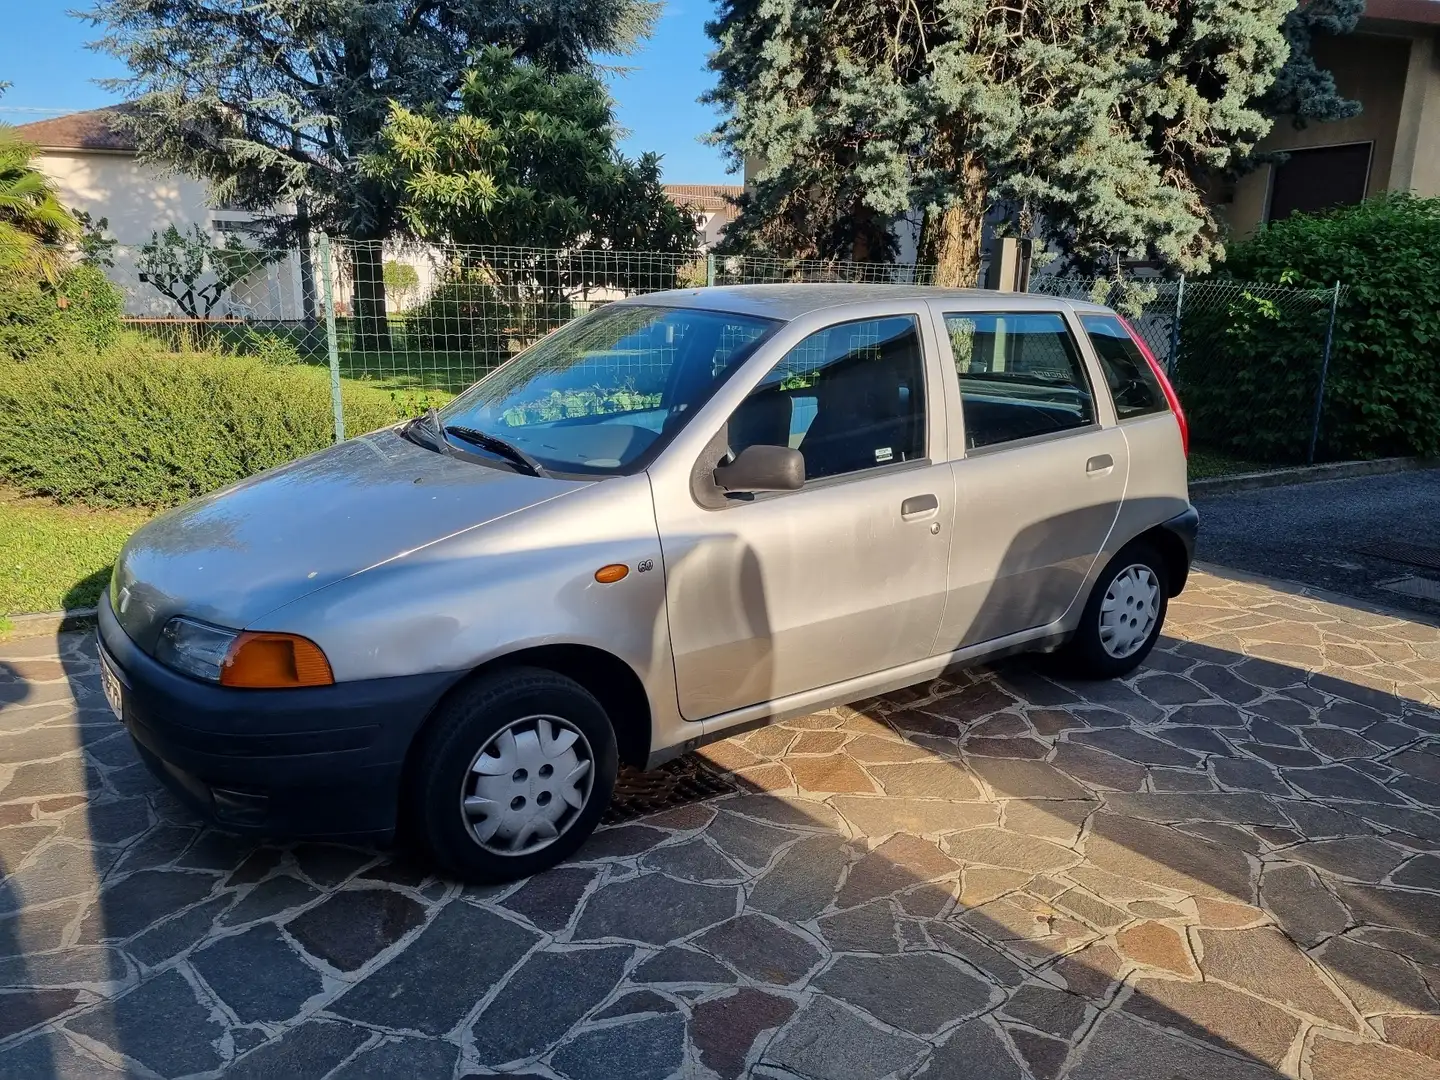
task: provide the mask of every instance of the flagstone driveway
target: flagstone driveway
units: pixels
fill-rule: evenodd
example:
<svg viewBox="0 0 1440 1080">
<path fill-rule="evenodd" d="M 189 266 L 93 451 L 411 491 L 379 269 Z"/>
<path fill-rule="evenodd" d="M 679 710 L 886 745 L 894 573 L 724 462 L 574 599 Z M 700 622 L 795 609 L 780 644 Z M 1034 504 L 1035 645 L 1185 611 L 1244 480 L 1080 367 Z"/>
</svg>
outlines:
<svg viewBox="0 0 1440 1080">
<path fill-rule="evenodd" d="M 1173 608 L 1168 636 L 1143 672 L 1125 683 L 1057 683 L 1024 664 L 968 674 L 754 732 L 706 751 L 740 790 L 601 831 L 568 866 L 504 889 L 465 888 L 371 850 L 320 844 L 257 845 L 202 828 L 146 775 L 101 699 L 88 635 L 0 643 L 0 1076 L 451 1077 L 492 1074 L 569 1078 L 741 1077 L 1131 1080 L 1440 1079 L 1440 628 L 1275 585 L 1202 574 Z"/>
</svg>

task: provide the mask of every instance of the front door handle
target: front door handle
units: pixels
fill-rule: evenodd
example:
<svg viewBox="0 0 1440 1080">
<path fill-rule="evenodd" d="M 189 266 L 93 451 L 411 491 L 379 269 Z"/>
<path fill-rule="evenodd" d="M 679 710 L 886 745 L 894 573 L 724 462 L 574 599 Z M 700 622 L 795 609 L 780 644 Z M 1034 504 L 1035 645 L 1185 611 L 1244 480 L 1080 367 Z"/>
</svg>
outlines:
<svg viewBox="0 0 1440 1080">
<path fill-rule="evenodd" d="M 908 498 L 903 501 L 901 507 L 901 516 L 905 519 L 912 519 L 926 516 L 938 510 L 939 505 L 938 498 L 933 494 L 926 494 Z"/>
<path fill-rule="evenodd" d="M 1087 475 L 1102 475 L 1111 471 L 1115 465 L 1113 459 L 1108 453 L 1092 457 L 1087 461 L 1086 468 Z"/>
</svg>

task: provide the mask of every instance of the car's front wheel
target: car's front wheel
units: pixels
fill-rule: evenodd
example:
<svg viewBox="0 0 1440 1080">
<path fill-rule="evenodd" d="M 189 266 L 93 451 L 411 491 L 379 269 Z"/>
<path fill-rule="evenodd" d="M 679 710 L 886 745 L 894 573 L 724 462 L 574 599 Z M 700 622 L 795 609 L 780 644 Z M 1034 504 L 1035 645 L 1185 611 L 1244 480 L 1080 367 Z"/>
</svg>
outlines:
<svg viewBox="0 0 1440 1080">
<path fill-rule="evenodd" d="M 1095 583 L 1074 636 L 1055 657 L 1069 673 L 1085 678 L 1100 679 L 1122 677 L 1137 668 L 1146 658 L 1160 636 L 1168 606 L 1169 586 L 1166 565 L 1153 544 L 1138 539 L 1121 550 L 1106 566 Z"/>
<path fill-rule="evenodd" d="M 473 881 L 503 881 L 530 875 L 556 865 L 576 850 L 593 831 L 611 798 L 617 767 L 616 741 L 611 723 L 599 702 L 579 684 L 553 672 L 532 668 L 516 668 L 485 676 L 462 688 L 442 705 L 425 730 L 410 769 L 408 799 L 411 825 L 437 864 L 458 877 Z"/>
</svg>

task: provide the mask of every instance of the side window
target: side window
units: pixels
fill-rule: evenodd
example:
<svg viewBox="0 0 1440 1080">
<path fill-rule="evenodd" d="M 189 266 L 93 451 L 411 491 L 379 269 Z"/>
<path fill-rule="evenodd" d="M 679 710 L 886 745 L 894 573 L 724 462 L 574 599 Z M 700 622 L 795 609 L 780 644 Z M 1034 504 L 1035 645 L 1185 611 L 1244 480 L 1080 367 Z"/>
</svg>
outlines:
<svg viewBox="0 0 1440 1080">
<path fill-rule="evenodd" d="M 974 449 L 1087 426 L 1095 421 L 1093 398 L 1079 353 L 1062 316 L 1057 313 L 964 313 L 945 313 L 944 320 L 951 341 L 961 393 L 967 447 Z"/>
<path fill-rule="evenodd" d="M 917 317 L 906 315 L 837 324 L 812 334 L 785 355 L 731 415 L 728 434 L 732 454 L 752 445 L 782 445 L 802 451 L 808 481 L 925 457 L 925 414 L 923 363 Z"/>
<path fill-rule="evenodd" d="M 1110 315 L 1084 315 L 1081 322 L 1098 356 L 1110 390 L 1118 418 L 1122 419 L 1167 411 L 1168 405 L 1162 389 L 1150 365 L 1119 319 Z"/>
</svg>

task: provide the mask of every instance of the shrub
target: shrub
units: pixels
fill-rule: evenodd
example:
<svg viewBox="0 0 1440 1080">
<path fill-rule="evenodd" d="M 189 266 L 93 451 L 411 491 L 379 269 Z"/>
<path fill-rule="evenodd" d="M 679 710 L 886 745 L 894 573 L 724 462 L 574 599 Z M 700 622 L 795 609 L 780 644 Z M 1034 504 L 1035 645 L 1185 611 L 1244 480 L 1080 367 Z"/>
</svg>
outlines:
<svg viewBox="0 0 1440 1080">
<path fill-rule="evenodd" d="M 54 285 L 35 280 L 0 279 L 0 358 L 23 360 L 65 350 L 100 350 L 112 345 L 120 334 L 123 297 L 97 267 L 82 265 L 68 269 Z"/>
<path fill-rule="evenodd" d="M 489 283 L 467 280 L 453 280 L 439 285 L 424 301 L 405 315 L 406 335 L 417 348 L 428 350 L 457 351 L 478 354 L 481 368 L 493 367 L 551 330 L 570 321 L 574 314 L 573 305 L 564 301 L 549 301 L 514 295 Z"/>
<path fill-rule="evenodd" d="M 172 354 L 132 339 L 100 354 L 75 352 L 4 365 L 0 373 L 0 476 L 25 492 L 96 505 L 170 506 L 331 444 L 334 433 L 327 371 L 302 365 L 274 366 L 254 357 L 206 353 Z M 375 429 L 444 400 L 423 395 L 407 395 L 351 385 L 343 389 L 347 431 L 354 434 Z"/>
<path fill-rule="evenodd" d="M 1338 278 L 1346 289 L 1337 317 L 1320 432 L 1321 454 L 1332 459 L 1440 453 L 1440 302 L 1440 200 L 1393 193 L 1321 215 L 1298 215 L 1262 228 L 1254 238 L 1231 246 L 1225 270 L 1237 279 L 1327 290 Z M 1196 432 L 1219 431 L 1213 447 L 1253 457 L 1293 456 L 1308 441 L 1326 314 L 1314 311 L 1302 316 L 1254 299 L 1232 306 L 1220 345 L 1200 363 L 1182 362 L 1182 396 L 1194 415 Z"/>
</svg>

